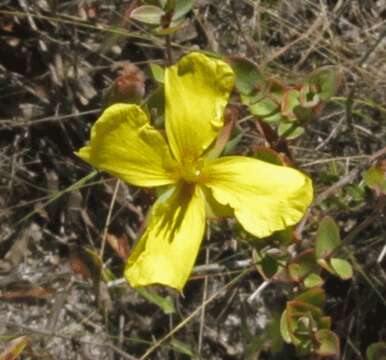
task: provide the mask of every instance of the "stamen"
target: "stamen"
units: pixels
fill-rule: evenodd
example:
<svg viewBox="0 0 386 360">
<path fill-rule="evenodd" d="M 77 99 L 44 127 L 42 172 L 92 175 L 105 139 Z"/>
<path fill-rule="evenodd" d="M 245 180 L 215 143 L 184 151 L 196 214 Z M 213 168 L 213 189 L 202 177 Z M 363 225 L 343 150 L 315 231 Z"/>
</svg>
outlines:
<svg viewBox="0 0 386 360">
<path fill-rule="evenodd" d="M 181 176 L 186 182 L 191 183 L 198 183 L 202 174 L 201 169 L 203 165 L 203 161 L 201 159 L 197 160 L 185 159 L 182 165 L 181 164 L 180 172 Z"/>
</svg>

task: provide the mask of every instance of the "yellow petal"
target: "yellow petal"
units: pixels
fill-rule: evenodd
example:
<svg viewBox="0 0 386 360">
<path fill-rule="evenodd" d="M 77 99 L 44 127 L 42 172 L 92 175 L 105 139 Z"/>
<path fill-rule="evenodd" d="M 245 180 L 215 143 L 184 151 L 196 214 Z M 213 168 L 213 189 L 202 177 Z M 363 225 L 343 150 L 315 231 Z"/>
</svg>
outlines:
<svg viewBox="0 0 386 360">
<path fill-rule="evenodd" d="M 222 61 L 211 59 L 200 53 L 192 53 L 182 58 L 177 64 L 165 70 L 165 89 L 166 107 L 165 111 L 167 136 L 174 156 L 181 161 L 198 159 L 214 140 L 223 125 L 223 114 L 228 98 L 233 86 L 234 76 L 233 72 L 229 65 Z"/>
<path fill-rule="evenodd" d="M 200 188 L 195 185 L 178 185 L 166 200 L 162 195 L 152 208 L 147 229 L 132 251 L 128 259 L 125 270 L 125 276 L 131 286 L 135 287 L 153 284 L 162 284 L 181 290 L 189 277 L 200 247 L 205 228 L 205 202 Z"/>
<path fill-rule="evenodd" d="M 232 208 L 228 205 L 223 205 L 218 202 L 213 196 L 212 191 L 204 186 L 202 186 L 202 190 L 205 198 L 205 205 L 206 217 L 211 220 L 219 220 L 225 218 L 232 217 L 234 216 L 234 212 Z"/>
<path fill-rule="evenodd" d="M 91 129 L 91 139 L 89 144 L 78 151 L 78 156 L 98 169 L 105 171 L 120 178 L 130 184 L 140 186 L 157 186 L 174 183 L 176 162 L 172 157 L 168 146 L 162 134 L 151 126 L 147 117 L 139 106 L 131 104 L 116 104 L 107 108 Z"/>
<path fill-rule="evenodd" d="M 236 217 L 246 231 L 258 237 L 266 237 L 274 232 L 295 224 L 301 219 L 312 200 L 313 195 L 312 182 L 307 176 L 292 168 L 275 165 L 251 158 L 239 156 L 230 156 L 217 159 L 207 163 L 204 171 L 206 179 L 205 185 L 211 189 L 215 199 L 222 204 L 232 206 Z"/>
</svg>

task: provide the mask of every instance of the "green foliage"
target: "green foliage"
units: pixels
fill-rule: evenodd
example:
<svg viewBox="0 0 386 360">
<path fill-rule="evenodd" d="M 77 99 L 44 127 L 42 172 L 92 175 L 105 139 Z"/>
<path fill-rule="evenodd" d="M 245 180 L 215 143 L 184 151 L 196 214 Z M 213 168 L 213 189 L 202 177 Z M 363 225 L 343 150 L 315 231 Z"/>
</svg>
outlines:
<svg viewBox="0 0 386 360">
<path fill-rule="evenodd" d="M 150 64 L 151 76 L 152 74 L 153 79 L 159 83 L 164 83 L 164 68 L 157 64 Z"/>
<path fill-rule="evenodd" d="M 151 5 L 145 5 L 138 7 L 133 10 L 130 15 L 131 18 L 140 22 L 151 25 L 159 25 L 161 24 L 161 20 L 165 13 L 163 9 L 157 6 Z"/>
<path fill-rule="evenodd" d="M 317 95 L 321 101 L 328 101 L 331 97 L 335 95 L 342 82 L 342 76 L 340 71 L 336 67 L 332 66 L 326 66 L 316 70 L 307 77 L 305 83 L 311 86 L 309 87 L 315 91 L 311 91 L 311 95 Z"/>
<path fill-rule="evenodd" d="M 288 266 L 288 272 L 292 280 L 296 282 L 302 282 L 311 274 L 318 272 L 319 268 L 318 267 L 313 249 L 308 249 L 299 254 L 296 258 L 291 261 Z"/>
<path fill-rule="evenodd" d="M 374 166 L 370 168 L 362 173 L 363 179 L 366 185 L 370 188 L 376 192 L 376 194 L 386 194 L 386 172 L 384 168 L 380 165 L 376 166 Z"/>
<path fill-rule="evenodd" d="M 341 80 L 340 74 L 335 67 L 327 67 L 317 70 L 309 75 L 304 82 L 292 85 L 284 82 L 283 80 L 272 79 L 265 74 L 252 62 L 242 57 L 231 57 L 229 60 L 236 75 L 235 85 L 240 94 L 241 102 L 247 106 L 250 112 L 264 122 L 277 126 L 279 136 L 290 140 L 297 138 L 303 134 L 305 123 L 316 117 L 319 113 L 322 105 L 334 95 L 340 86 Z"/>
<path fill-rule="evenodd" d="M 172 314 L 176 312 L 175 307 L 173 301 L 170 296 L 164 297 L 163 297 L 158 294 L 154 291 L 148 288 L 136 288 L 135 290 L 142 296 L 148 300 L 150 302 L 156 305 L 166 314 Z"/>
<path fill-rule="evenodd" d="M 316 353 L 322 356 L 337 356 L 340 352 L 340 350 L 339 339 L 335 333 L 330 330 L 326 329 L 322 329 L 315 333 L 315 339 L 316 339 L 318 343 L 318 347 L 316 349 Z"/>
<path fill-rule="evenodd" d="M 333 218 L 327 216 L 322 219 L 319 225 L 316 239 L 315 250 L 315 254 L 319 265 L 332 274 L 337 276 L 344 280 L 352 279 L 353 273 L 351 264 L 346 260 L 335 257 L 331 257 L 341 245 L 341 241 L 339 228 Z"/>
<path fill-rule="evenodd" d="M 280 330 L 283 338 L 287 343 L 292 343 L 301 355 L 316 353 L 322 356 L 339 356 L 339 340 L 335 333 L 330 330 L 331 322 L 329 317 L 324 316 L 322 309 L 325 299 L 325 293 L 323 289 L 317 287 L 308 290 L 298 295 L 291 301 L 287 302 L 286 310 L 282 313 Z"/>
<path fill-rule="evenodd" d="M 278 153 L 272 149 L 267 147 L 257 147 L 255 151 L 255 158 L 263 161 L 271 163 L 277 165 L 283 165 L 283 161 L 279 153 Z"/>
<path fill-rule="evenodd" d="M 242 95 L 243 94 L 248 95 L 252 93 L 253 90 L 255 90 L 256 86 L 264 84 L 264 79 L 262 74 L 254 63 L 244 58 L 240 57 L 231 57 L 229 60 L 236 77 L 235 80 L 235 85 Z"/>
<path fill-rule="evenodd" d="M 330 261 L 331 266 L 337 275 L 343 280 L 348 280 L 352 278 L 353 274 L 353 270 L 351 264 L 346 260 L 338 258 L 331 258 Z"/>
<path fill-rule="evenodd" d="M 130 13 L 130 18 L 131 18 L 144 24 L 155 27 L 156 34 L 161 35 L 168 35 L 174 33 L 180 29 L 183 24 L 184 18 L 192 9 L 194 5 L 194 0 L 168 0 L 166 1 L 146 1 L 145 4 L 137 7 Z"/>
<path fill-rule="evenodd" d="M 328 257 L 340 246 L 341 242 L 339 228 L 338 226 L 332 218 L 327 216 L 322 219 L 319 225 L 316 239 L 315 248 L 315 254 L 318 259 L 322 259 Z"/>
<path fill-rule="evenodd" d="M 181 354 L 183 354 L 189 356 L 190 359 L 197 359 L 199 358 L 193 351 L 189 345 L 184 342 L 181 341 L 174 338 L 170 341 L 170 345 L 173 349 L 174 350 Z"/>
<path fill-rule="evenodd" d="M 367 360 L 386 360 L 386 342 L 377 342 L 372 344 L 367 348 L 366 355 Z"/>
</svg>

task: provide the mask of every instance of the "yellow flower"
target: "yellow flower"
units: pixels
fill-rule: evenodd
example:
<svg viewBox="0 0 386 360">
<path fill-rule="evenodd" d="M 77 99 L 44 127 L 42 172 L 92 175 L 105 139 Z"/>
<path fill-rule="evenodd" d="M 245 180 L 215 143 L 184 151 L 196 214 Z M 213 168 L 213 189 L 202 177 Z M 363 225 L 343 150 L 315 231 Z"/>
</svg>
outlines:
<svg viewBox="0 0 386 360">
<path fill-rule="evenodd" d="M 143 286 L 156 283 L 166 285 L 181 290 L 189 277 L 203 239 L 206 222 L 206 203 L 217 211 L 231 211 L 246 231 L 258 237 L 266 237 L 274 232 L 295 224 L 301 219 L 312 198 L 312 184 L 310 179 L 295 169 L 274 165 L 244 156 L 228 156 L 210 160 L 206 155 L 223 125 L 223 115 L 234 81 L 233 70 L 223 61 L 211 59 L 200 53 L 192 53 L 182 58 L 177 64 L 165 69 L 165 116 L 166 138 L 150 124 L 149 119 L 139 106 L 131 104 L 117 104 L 110 107 L 103 113 L 92 128 L 90 143 L 78 151 L 78 156 L 95 167 L 118 177 L 129 184 L 145 187 L 171 185 L 170 189 L 160 196 L 151 210 L 146 230 L 131 252 L 125 268 L 125 277 L 133 287 Z"/>
</svg>

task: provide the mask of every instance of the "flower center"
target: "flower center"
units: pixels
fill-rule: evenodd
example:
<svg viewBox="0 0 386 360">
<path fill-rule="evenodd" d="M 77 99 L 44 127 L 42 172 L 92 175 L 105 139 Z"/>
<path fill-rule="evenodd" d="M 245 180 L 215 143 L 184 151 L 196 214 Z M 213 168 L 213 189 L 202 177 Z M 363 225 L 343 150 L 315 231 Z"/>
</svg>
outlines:
<svg viewBox="0 0 386 360">
<path fill-rule="evenodd" d="M 180 174 L 181 176 L 186 182 L 191 183 L 198 183 L 202 174 L 203 160 L 195 160 L 185 159 L 185 160 L 181 166 L 180 170 Z"/>
</svg>

